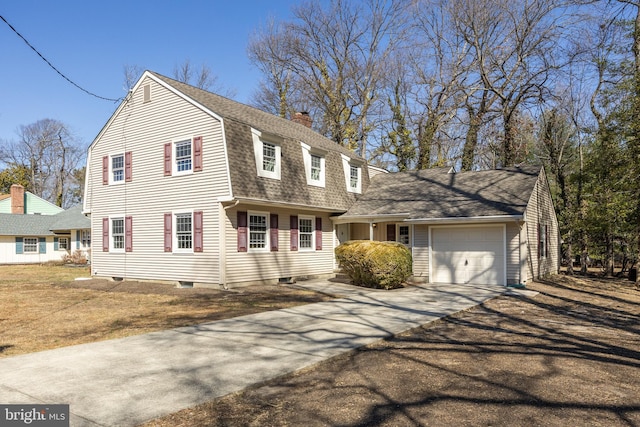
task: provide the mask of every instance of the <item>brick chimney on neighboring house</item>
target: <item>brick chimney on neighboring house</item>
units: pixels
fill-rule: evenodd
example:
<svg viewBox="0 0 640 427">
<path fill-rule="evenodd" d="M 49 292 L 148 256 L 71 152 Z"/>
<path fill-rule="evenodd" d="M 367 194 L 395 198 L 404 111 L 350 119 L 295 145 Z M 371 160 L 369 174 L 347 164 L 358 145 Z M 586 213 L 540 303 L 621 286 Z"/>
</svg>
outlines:
<svg viewBox="0 0 640 427">
<path fill-rule="evenodd" d="M 11 203 L 11 214 L 24 214 L 25 210 L 24 195 L 25 195 L 23 186 L 18 184 L 13 184 L 10 189 Z"/>
<path fill-rule="evenodd" d="M 292 118 L 292 121 L 303 125 L 309 128 L 313 127 L 312 126 L 312 120 L 308 112 L 296 112 Z"/>
</svg>

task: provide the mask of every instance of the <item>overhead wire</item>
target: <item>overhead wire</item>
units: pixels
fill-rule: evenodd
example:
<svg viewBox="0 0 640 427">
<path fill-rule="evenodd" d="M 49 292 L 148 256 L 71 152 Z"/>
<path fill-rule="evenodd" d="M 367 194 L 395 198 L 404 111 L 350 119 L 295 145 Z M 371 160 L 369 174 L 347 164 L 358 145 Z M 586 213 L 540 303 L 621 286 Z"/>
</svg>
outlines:
<svg viewBox="0 0 640 427">
<path fill-rule="evenodd" d="M 77 88 L 91 96 L 107 101 L 118 102 L 124 98 L 109 98 L 98 95 L 82 87 L 73 81 L 60 71 L 48 60 L 21 34 L 0 14 L 0 19 L 8 25 L 10 29 L 26 43 L 44 62 L 58 74 L 68 82 Z"/>
</svg>

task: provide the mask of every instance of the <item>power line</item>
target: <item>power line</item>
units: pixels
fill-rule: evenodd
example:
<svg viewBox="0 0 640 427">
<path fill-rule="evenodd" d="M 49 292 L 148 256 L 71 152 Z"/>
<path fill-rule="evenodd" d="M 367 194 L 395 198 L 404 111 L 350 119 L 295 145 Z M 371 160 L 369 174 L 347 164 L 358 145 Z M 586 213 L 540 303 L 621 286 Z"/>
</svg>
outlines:
<svg viewBox="0 0 640 427">
<path fill-rule="evenodd" d="M 90 95 L 99 99 L 116 102 L 120 102 L 123 98 L 116 99 L 103 97 L 91 92 L 80 86 L 73 81 L 65 75 L 60 71 L 49 61 L 23 36 L 0 14 L 0 19 L 6 23 L 12 31 L 22 39 L 43 61 L 57 73 L 63 78 L 71 84 L 82 91 Z"/>
</svg>

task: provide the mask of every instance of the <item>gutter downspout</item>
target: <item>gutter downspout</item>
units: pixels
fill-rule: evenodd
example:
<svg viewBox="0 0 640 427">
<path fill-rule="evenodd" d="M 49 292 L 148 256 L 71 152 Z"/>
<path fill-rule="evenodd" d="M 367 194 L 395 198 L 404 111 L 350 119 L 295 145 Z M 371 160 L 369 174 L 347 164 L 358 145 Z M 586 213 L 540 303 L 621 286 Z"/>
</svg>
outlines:
<svg viewBox="0 0 640 427">
<path fill-rule="evenodd" d="M 219 238 L 220 256 L 220 262 L 219 266 L 220 274 L 220 279 L 221 285 L 224 290 L 228 290 L 226 279 L 226 253 L 225 224 L 226 212 L 228 209 L 236 207 L 240 202 L 237 198 L 234 203 L 224 207 L 221 202 L 220 205 L 224 208 L 219 210 L 220 214 L 219 218 L 220 230 Z"/>
</svg>

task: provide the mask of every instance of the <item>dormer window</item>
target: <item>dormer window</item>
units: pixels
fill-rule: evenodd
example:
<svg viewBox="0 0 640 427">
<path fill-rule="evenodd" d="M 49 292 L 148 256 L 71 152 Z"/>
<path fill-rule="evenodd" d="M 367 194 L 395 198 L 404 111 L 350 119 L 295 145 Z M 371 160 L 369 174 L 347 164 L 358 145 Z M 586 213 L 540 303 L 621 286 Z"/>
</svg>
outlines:
<svg viewBox="0 0 640 427">
<path fill-rule="evenodd" d="M 342 155 L 342 159 L 344 171 L 346 185 L 347 191 L 355 193 L 361 193 L 362 185 L 362 163 L 352 159 L 345 155 Z"/>
<path fill-rule="evenodd" d="M 277 137 L 264 134 L 258 130 L 252 129 L 252 135 L 254 147 L 254 152 L 256 163 L 257 172 L 258 176 L 280 180 L 281 162 L 281 145 L 279 142 Z"/>
<path fill-rule="evenodd" d="M 301 144 L 307 184 L 320 187 L 325 187 L 325 158 L 326 152 L 316 149 L 311 148 L 309 145 L 301 142 Z"/>
</svg>

